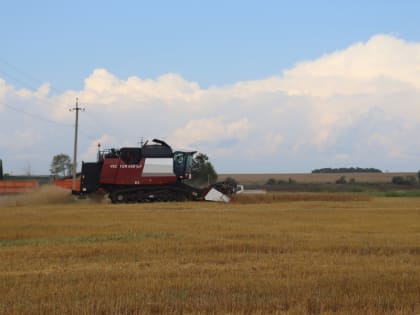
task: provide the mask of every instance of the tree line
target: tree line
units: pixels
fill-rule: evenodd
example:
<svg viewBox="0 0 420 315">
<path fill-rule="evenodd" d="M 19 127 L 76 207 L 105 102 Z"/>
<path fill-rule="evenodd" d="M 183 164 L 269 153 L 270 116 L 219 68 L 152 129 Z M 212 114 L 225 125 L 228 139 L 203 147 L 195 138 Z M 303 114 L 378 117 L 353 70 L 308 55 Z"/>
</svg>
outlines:
<svg viewBox="0 0 420 315">
<path fill-rule="evenodd" d="M 324 168 L 312 170 L 311 174 L 312 173 L 382 173 L 382 171 L 378 169 L 374 168 L 366 168 L 354 167 L 350 167 L 346 168 L 344 167 L 342 168 Z"/>
</svg>

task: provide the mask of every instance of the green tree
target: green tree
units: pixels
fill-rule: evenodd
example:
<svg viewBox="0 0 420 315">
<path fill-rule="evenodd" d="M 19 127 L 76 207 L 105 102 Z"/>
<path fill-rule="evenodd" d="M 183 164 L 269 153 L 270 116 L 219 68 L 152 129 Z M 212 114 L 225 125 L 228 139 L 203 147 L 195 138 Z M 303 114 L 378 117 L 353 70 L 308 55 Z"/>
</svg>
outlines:
<svg viewBox="0 0 420 315">
<path fill-rule="evenodd" d="M 231 177 L 227 177 L 224 181 L 233 187 L 235 187 L 239 184 L 238 183 L 235 179 Z"/>
<path fill-rule="evenodd" d="M 276 180 L 273 178 L 269 178 L 266 183 L 266 185 L 275 185 L 276 184 Z"/>
<path fill-rule="evenodd" d="M 50 166 L 50 171 L 52 175 L 57 176 L 66 176 L 71 174 L 72 169 L 72 165 L 70 157 L 67 155 L 62 153 L 54 156 Z"/>
<path fill-rule="evenodd" d="M 336 180 L 336 184 L 346 184 L 347 182 L 346 178 L 345 176 L 341 176 L 340 178 Z"/>
<path fill-rule="evenodd" d="M 394 176 L 392 179 L 392 184 L 401 185 L 414 185 L 418 182 L 417 181 L 415 176 Z"/>
<path fill-rule="evenodd" d="M 194 156 L 193 160 L 191 172 L 192 178 L 191 182 L 196 185 L 201 186 L 216 183 L 218 176 L 216 172 L 207 155 L 199 153 Z"/>
</svg>

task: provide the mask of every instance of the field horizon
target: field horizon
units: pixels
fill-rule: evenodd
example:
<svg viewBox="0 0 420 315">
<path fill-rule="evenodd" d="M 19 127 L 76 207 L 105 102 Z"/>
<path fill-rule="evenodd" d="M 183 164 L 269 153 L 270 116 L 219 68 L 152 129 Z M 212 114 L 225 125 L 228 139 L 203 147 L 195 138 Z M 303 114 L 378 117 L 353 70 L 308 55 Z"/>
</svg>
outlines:
<svg viewBox="0 0 420 315">
<path fill-rule="evenodd" d="M 417 178 L 417 172 L 383 172 L 381 173 L 247 173 L 223 173 L 219 174 L 219 180 L 224 180 L 228 178 L 234 178 L 238 183 L 245 184 L 264 184 L 271 178 L 277 181 L 287 181 L 290 179 L 298 183 L 316 184 L 329 183 L 335 183 L 336 180 L 343 176 L 348 180 L 354 179 L 356 183 L 391 183 L 393 177 L 398 176 L 414 176 Z"/>
</svg>

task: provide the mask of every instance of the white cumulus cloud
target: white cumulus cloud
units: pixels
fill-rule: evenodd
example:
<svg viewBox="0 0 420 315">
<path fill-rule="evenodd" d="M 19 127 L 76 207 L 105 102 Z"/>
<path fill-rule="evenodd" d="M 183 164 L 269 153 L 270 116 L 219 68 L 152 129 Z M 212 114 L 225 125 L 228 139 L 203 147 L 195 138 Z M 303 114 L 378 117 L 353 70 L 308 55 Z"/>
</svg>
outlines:
<svg viewBox="0 0 420 315">
<path fill-rule="evenodd" d="M 0 127 L 2 158 L 18 170 L 23 168 L 12 158 L 25 151 L 34 152 L 33 156 L 38 158 L 40 172 L 47 171 L 52 155 L 65 151 L 72 154 L 74 113 L 69 111 L 77 96 L 86 111 L 80 113 L 80 132 L 79 150 L 82 159 L 93 159 L 99 142 L 106 146 L 138 145 L 141 139 L 161 138 L 176 147 L 193 148 L 209 155 L 218 170 L 226 172 L 266 172 L 309 171 L 314 168 L 340 166 L 375 167 L 392 170 L 416 170 L 420 162 L 418 157 L 420 124 L 420 43 L 408 41 L 388 35 L 376 35 L 367 41 L 355 43 L 344 49 L 327 53 L 312 60 L 302 61 L 278 74 L 261 80 L 237 82 L 231 85 L 201 88 L 198 83 L 186 80 L 179 74 L 164 74 L 154 79 L 137 77 L 119 78 L 105 69 L 96 69 L 84 82 L 84 86 L 80 91 L 69 90 L 57 95 L 49 95 L 50 86 L 46 83 L 34 91 L 15 88 L 4 79 L 0 79 L 0 107 L 2 118 Z M 55 125 L 26 114 L 35 114 L 59 123 Z M 14 135 L 16 144 L 7 135 Z"/>
</svg>

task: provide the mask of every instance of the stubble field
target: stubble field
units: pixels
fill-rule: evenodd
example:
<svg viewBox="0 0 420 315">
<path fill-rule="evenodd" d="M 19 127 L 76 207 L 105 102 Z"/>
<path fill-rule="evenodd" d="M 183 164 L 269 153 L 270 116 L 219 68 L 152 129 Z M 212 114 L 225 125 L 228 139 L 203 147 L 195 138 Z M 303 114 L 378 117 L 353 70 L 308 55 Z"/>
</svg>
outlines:
<svg viewBox="0 0 420 315">
<path fill-rule="evenodd" d="M 42 200 L 0 204 L 0 314 L 9 314 L 420 314 L 420 200 L 416 198 L 371 198 L 354 195 L 289 194 L 263 199 L 241 199 L 229 204 L 197 202 L 112 205 L 107 203 L 65 202 L 58 198 L 51 204 Z"/>
</svg>

